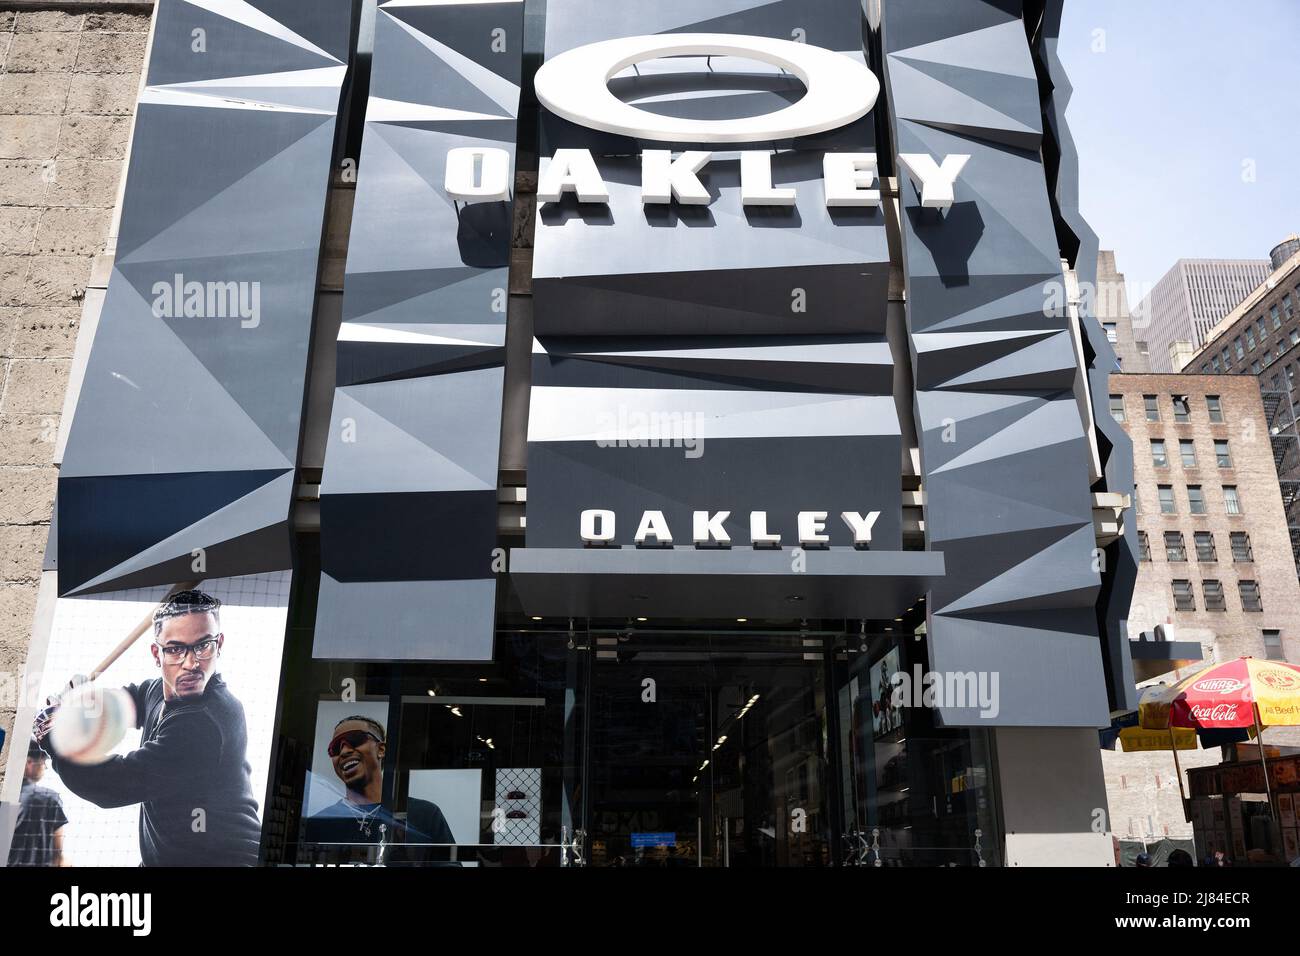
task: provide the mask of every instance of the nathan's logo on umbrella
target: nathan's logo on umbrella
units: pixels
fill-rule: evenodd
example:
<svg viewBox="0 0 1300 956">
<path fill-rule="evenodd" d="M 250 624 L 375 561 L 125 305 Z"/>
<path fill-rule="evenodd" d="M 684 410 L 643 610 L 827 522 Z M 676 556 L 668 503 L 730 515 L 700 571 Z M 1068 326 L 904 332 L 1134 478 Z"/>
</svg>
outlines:
<svg viewBox="0 0 1300 956">
<path fill-rule="evenodd" d="M 1291 672 L 1282 670 L 1261 670 L 1256 675 L 1259 681 L 1270 688 L 1278 690 L 1287 690 L 1300 687 L 1300 677 Z"/>
<path fill-rule="evenodd" d="M 1197 682 L 1193 685 L 1193 689 L 1205 693 L 1231 693 L 1245 688 L 1244 682 L 1229 678 L 1211 678 Z"/>
</svg>

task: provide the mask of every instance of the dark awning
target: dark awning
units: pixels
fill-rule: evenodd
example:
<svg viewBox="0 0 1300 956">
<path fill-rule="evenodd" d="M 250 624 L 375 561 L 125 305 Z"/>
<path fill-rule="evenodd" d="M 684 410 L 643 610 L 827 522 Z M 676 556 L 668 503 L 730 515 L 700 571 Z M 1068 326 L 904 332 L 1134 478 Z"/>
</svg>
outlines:
<svg viewBox="0 0 1300 956">
<path fill-rule="evenodd" d="M 525 613 L 544 616 L 611 617 L 651 615 L 657 618 L 728 618 L 732 617 L 893 619 L 914 605 L 944 573 L 943 553 L 915 551 L 861 551 L 845 548 L 806 551 L 798 558 L 793 550 L 588 548 L 582 549 L 519 548 L 510 553 L 510 572 Z"/>
</svg>

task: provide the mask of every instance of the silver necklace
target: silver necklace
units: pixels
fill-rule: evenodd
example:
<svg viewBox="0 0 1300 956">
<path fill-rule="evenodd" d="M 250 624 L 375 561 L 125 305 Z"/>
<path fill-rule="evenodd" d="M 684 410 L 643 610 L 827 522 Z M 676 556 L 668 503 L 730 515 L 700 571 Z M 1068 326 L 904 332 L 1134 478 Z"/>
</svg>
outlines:
<svg viewBox="0 0 1300 956">
<path fill-rule="evenodd" d="M 371 821 L 382 807 L 382 804 L 376 804 L 374 808 L 367 812 L 363 813 L 355 809 L 351 804 L 347 804 L 348 809 L 354 816 L 363 835 L 367 837 L 371 836 Z"/>
</svg>

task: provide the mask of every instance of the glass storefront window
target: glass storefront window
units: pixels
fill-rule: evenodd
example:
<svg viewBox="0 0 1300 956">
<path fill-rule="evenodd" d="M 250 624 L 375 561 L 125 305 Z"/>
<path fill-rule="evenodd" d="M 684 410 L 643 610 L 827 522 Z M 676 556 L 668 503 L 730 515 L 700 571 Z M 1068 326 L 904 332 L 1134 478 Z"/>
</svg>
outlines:
<svg viewBox="0 0 1300 956">
<path fill-rule="evenodd" d="M 565 626 L 506 616 L 513 625 L 497 632 L 492 660 L 478 663 L 298 661 L 285 688 L 264 843 L 264 863 L 292 865 L 738 867 L 868 865 L 999 865 L 1001 852 L 987 733 L 937 728 L 921 691 L 894 686 L 895 678 L 925 667 L 924 641 L 903 640 L 902 625 L 881 623 L 864 635 L 839 630 L 657 627 L 648 622 L 623 627 Z M 310 652 L 310 621 L 290 628 L 299 656 Z"/>
</svg>

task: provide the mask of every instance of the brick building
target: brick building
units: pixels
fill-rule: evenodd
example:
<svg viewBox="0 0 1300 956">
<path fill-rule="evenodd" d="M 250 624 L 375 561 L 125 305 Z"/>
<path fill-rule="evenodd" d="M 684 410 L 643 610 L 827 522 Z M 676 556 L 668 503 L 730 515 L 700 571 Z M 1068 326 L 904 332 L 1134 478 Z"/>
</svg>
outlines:
<svg viewBox="0 0 1300 956">
<path fill-rule="evenodd" d="M 55 461 L 65 393 L 82 324 L 97 315 L 108 273 L 103 253 L 108 250 L 150 23 L 152 3 L 57 3 L 48 7 L 0 1 L 0 672 L 6 692 L 0 700 L 0 728 L 9 732 L 15 715 L 14 680 L 22 671 L 34 618 L 57 476 Z"/>
<path fill-rule="evenodd" d="M 1205 664 L 1248 655 L 1300 661 L 1300 600 L 1263 404 L 1254 377 L 1217 375 L 1117 374 L 1110 377 L 1112 412 L 1132 437 L 1141 560 L 1129 618 L 1131 636 L 1162 626 L 1170 640 L 1201 643 Z M 1192 826 L 1183 819 L 1172 756 L 1167 753 L 1125 753 L 1103 752 L 1113 831 L 1122 838 L 1188 837 Z M 1219 749 L 1181 754 L 1183 768 L 1219 763 Z M 1265 732 L 1266 743 L 1284 745 L 1300 743 L 1295 730 L 1273 729 Z M 1198 663 L 1160 679 L 1168 683 L 1203 665 Z"/>
<path fill-rule="evenodd" d="M 1283 499 L 1293 556 L 1300 569 L 1300 433 L 1296 386 L 1300 370 L 1300 251 L 1281 257 L 1293 248 L 1289 239 L 1274 250 L 1275 270 L 1247 298 L 1212 330 L 1204 347 L 1192 356 L 1185 369 L 1203 374 L 1250 375 L 1258 379 L 1268 425 L 1274 463 Z"/>
</svg>

